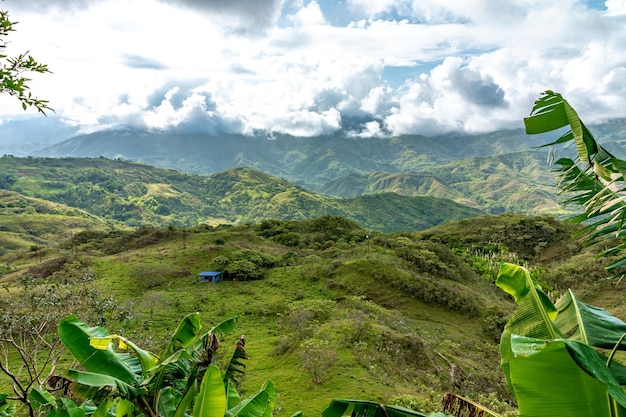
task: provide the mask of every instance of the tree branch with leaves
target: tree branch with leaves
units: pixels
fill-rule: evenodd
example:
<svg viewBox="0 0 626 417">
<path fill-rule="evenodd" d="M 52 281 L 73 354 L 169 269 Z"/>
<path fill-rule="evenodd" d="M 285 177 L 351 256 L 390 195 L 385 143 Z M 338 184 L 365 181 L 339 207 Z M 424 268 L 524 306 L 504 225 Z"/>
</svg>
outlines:
<svg viewBox="0 0 626 417">
<path fill-rule="evenodd" d="M 11 21 L 7 11 L 0 10 L 0 93 L 6 93 L 18 99 L 21 103 L 24 110 L 32 106 L 45 115 L 47 111 L 54 111 L 49 105 L 47 100 L 39 99 L 33 95 L 28 84 L 32 80 L 25 75 L 31 73 L 50 73 L 48 66 L 37 61 L 27 52 L 14 57 L 7 56 L 3 52 L 6 48 L 8 43 L 6 38 L 11 32 L 15 31 L 14 27 L 18 22 Z"/>
</svg>

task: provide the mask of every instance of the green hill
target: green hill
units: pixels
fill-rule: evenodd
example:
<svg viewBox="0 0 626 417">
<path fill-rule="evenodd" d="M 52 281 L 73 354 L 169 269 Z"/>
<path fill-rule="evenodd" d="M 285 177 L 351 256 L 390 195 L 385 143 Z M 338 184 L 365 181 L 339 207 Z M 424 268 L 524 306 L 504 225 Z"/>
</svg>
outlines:
<svg viewBox="0 0 626 417">
<path fill-rule="evenodd" d="M 0 158 L 0 189 L 16 192 L 27 197 L 42 199 L 87 211 L 94 216 L 113 222 L 121 222 L 128 226 L 194 226 L 200 224 L 211 224 L 256 222 L 266 219 L 305 219 L 327 215 L 336 215 L 357 220 L 365 228 L 383 231 L 410 230 L 432 226 L 444 221 L 453 220 L 480 215 L 482 211 L 445 200 L 439 201 L 429 197 L 401 197 L 394 195 L 383 197 L 346 199 L 322 195 L 249 168 L 239 168 L 204 176 L 157 168 L 143 164 L 102 158 L 18 158 L 6 156 Z M 437 217 L 432 217 L 433 206 L 437 206 Z"/>
<path fill-rule="evenodd" d="M 347 219 L 327 216 L 311 220 L 291 221 L 266 220 L 255 225 L 156 229 L 146 228 L 129 231 L 83 230 L 37 257 L 16 251 L 1 258 L 0 284 L 11 290 L 2 297 L 13 297 L 25 283 L 33 288 L 49 288 L 49 284 L 82 294 L 81 315 L 90 323 L 103 325 L 156 352 L 183 315 L 200 310 L 203 323 L 209 327 L 231 316 L 240 316 L 237 333 L 221 341 L 226 351 L 244 333 L 250 356 L 240 390 L 253 393 L 266 379 L 271 379 L 279 391 L 278 411 L 289 415 L 300 409 L 307 415 L 317 415 L 334 398 L 354 398 L 408 405 L 427 411 L 438 408 L 442 394 L 453 391 L 505 412 L 509 398 L 499 367 L 498 339 L 502 327 L 514 304 L 493 282 L 498 261 L 525 260 L 532 269 L 544 271 L 540 276 L 545 289 L 554 295 L 570 285 L 583 300 L 603 301 L 600 305 L 624 314 L 621 296 L 624 284 L 609 282 L 593 247 L 584 249 L 571 237 L 572 227 L 551 218 L 506 214 L 449 223 L 423 231 L 386 234 L 366 231 Z M 305 366 L 311 356 L 326 358 L 330 367 L 317 385 Z M 209 284 L 198 282 L 197 272 L 215 269 L 223 271 L 225 280 Z M 61 300 L 57 300 L 58 314 L 70 313 Z M 95 313 L 85 310 L 88 302 L 95 304 Z M 2 375 L 0 382 L 5 388 L 9 381 Z"/>
<path fill-rule="evenodd" d="M 447 199 L 494 214 L 505 212 L 513 212 L 562 216 L 570 213 L 569 209 L 560 205 L 555 185 L 556 177 L 551 171 L 543 153 L 533 152 L 512 153 L 470 158 L 420 172 L 396 173 L 373 173 L 362 175 L 352 174 L 333 181 L 318 189 L 323 194 L 347 197 L 393 192 L 405 196 L 428 196 Z"/>
<path fill-rule="evenodd" d="M 36 198 L 26 197 L 16 192 L 4 190 L 0 190 L 0 253 L 25 248 L 34 248 L 58 245 L 59 241 L 68 239 L 74 233 L 84 230 L 110 230 L 114 228 L 125 229 L 123 224 L 110 221 L 106 221 L 83 210 Z"/>
</svg>

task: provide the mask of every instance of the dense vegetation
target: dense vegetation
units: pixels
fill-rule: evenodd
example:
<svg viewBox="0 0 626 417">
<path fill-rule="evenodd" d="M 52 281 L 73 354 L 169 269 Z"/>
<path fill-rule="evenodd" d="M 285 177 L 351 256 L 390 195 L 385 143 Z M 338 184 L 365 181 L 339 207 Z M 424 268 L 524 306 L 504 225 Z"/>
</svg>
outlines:
<svg viewBox="0 0 626 417">
<path fill-rule="evenodd" d="M 499 370 L 498 340 L 503 326 L 513 307 L 512 301 L 494 286 L 498 261 L 523 262 L 540 274 L 542 281 L 555 297 L 566 280 L 584 300 L 609 300 L 611 309 L 622 309 L 614 287 L 608 280 L 593 248 L 583 249 L 571 236 L 572 228 L 552 218 L 508 214 L 446 224 L 426 231 L 391 234 L 369 233 L 347 219 L 329 216 L 305 221 L 268 220 L 255 225 L 149 228 L 117 232 L 93 228 L 61 240 L 57 247 L 22 247 L 3 255 L 1 283 L 11 289 L 10 298 L 23 291 L 79 292 L 93 301 L 76 310 L 86 323 L 106 325 L 111 332 L 124 335 L 151 351 L 161 351 L 177 322 L 186 315 L 199 310 L 202 322 L 213 325 L 239 315 L 239 332 L 221 342 L 234 346 L 239 334 L 246 334 L 246 350 L 251 356 L 239 390 L 253 393 L 269 378 L 277 388 L 277 410 L 289 414 L 299 409 L 312 416 L 324 409 L 333 397 L 358 398 L 410 406 L 425 411 L 440 410 L 442 395 L 450 390 L 506 413 L 512 400 Z M 204 270 L 223 271 L 224 280 L 217 283 L 200 283 L 195 275 Z M 72 308 L 62 296 L 54 300 L 59 314 Z M 20 306 L 24 314 L 34 307 Z"/>
<path fill-rule="evenodd" d="M 195 226 L 199 224 L 212 224 L 256 222 L 267 219 L 303 219 L 325 215 L 337 215 L 355 220 L 368 229 L 387 231 L 424 229 L 449 220 L 457 220 L 482 214 L 480 210 L 447 200 L 424 196 L 408 197 L 392 194 L 358 197 L 346 199 L 324 196 L 254 170 L 243 168 L 217 173 L 207 177 L 117 160 L 66 158 L 61 159 L 39 158 L 18 158 L 6 156 L 0 158 L 0 215 L 14 213 L 15 195 L 6 191 L 61 204 L 56 211 L 68 211 L 67 205 L 115 223 L 123 222 L 127 226 Z"/>
</svg>

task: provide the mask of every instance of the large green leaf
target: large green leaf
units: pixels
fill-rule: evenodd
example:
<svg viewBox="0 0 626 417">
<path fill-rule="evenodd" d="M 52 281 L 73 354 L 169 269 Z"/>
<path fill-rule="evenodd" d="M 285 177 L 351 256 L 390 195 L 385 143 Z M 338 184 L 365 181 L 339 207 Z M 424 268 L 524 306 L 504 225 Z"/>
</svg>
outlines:
<svg viewBox="0 0 626 417">
<path fill-rule="evenodd" d="M 609 371 L 602 356 L 592 348 L 580 342 L 562 339 L 554 340 L 538 339 L 512 335 L 510 350 L 512 354 L 509 360 L 510 381 L 513 386 L 521 417 L 537 417 L 541 416 L 560 417 L 607 417 L 626 416 L 626 395 L 617 381 Z"/>
<path fill-rule="evenodd" d="M 570 289 L 556 303 L 558 314 L 554 322 L 560 330 L 562 334 L 566 335 L 568 339 L 577 341 L 591 346 L 608 349 L 612 349 L 620 339 L 626 332 L 626 323 L 613 316 L 604 309 L 588 305 L 582 302 L 573 294 Z M 626 344 L 621 344 L 620 349 L 626 349 Z"/>
<path fill-rule="evenodd" d="M 527 269 L 518 265 L 502 262 L 496 283 L 499 287 L 514 297 L 518 307 L 512 314 L 501 336 L 500 348 L 501 364 L 507 383 L 514 396 L 516 396 L 515 389 L 511 380 L 509 365 L 512 354 L 510 347 L 510 339 L 512 334 L 516 334 L 543 339 L 554 339 L 562 336 L 553 322 L 557 315 L 557 309 L 540 287 Z"/>
<path fill-rule="evenodd" d="M 169 356 L 178 350 L 186 348 L 193 342 L 196 340 L 202 328 L 200 321 L 200 316 L 197 312 L 188 315 L 180 322 L 165 352 L 165 356 Z"/>
<path fill-rule="evenodd" d="M 227 407 L 227 409 L 231 409 L 237 405 L 241 400 L 241 398 L 235 386 L 231 380 L 227 380 L 226 385 Z"/>
<path fill-rule="evenodd" d="M 197 372 L 193 372 L 188 379 L 187 388 L 184 394 L 178 404 L 174 412 L 173 417 L 182 417 L 186 416 L 187 411 L 190 406 L 198 393 L 198 389 L 196 381 L 197 379 Z"/>
<path fill-rule="evenodd" d="M 236 316 L 226 320 L 222 322 L 210 329 L 208 333 L 220 335 L 224 335 L 229 333 L 238 327 L 238 317 Z"/>
<path fill-rule="evenodd" d="M 276 394 L 274 384 L 270 381 L 266 381 L 261 389 L 268 394 L 268 404 L 264 413 L 263 417 L 272 417 L 274 408 L 276 401 Z"/>
<path fill-rule="evenodd" d="M 62 342 L 85 369 L 89 372 L 97 373 L 113 377 L 127 384 L 133 384 L 137 382 L 138 377 L 133 371 L 116 353 L 111 346 L 104 350 L 96 349 L 90 345 L 90 339 L 104 337 L 108 335 L 107 331 L 101 327 L 90 327 L 78 320 L 74 314 L 60 321 L 58 328 L 58 333 Z"/>
<path fill-rule="evenodd" d="M 203 377 L 199 392 L 196 398 L 193 410 L 193 417 L 223 417 L 226 410 L 226 396 L 224 384 L 220 370 L 214 365 L 210 365 Z"/>
<path fill-rule="evenodd" d="M 599 144 L 571 106 L 560 94 L 547 90 L 536 102 L 529 117 L 524 119 L 527 134 L 543 133 L 569 125 L 570 129 L 557 140 L 543 146 L 551 146 L 573 141 L 576 146 L 578 157 L 576 161 L 566 158 L 559 159 L 556 163 L 560 176 L 558 186 L 562 192 L 570 194 L 564 203 L 574 203 L 583 207 L 584 213 L 571 219 L 576 223 L 585 224 L 580 234 L 589 243 L 612 239 L 618 237 L 621 243 L 612 247 L 600 256 L 613 256 L 626 249 L 626 236 L 622 232 L 626 223 L 626 203 L 624 182 L 626 170 L 626 161 L 616 158 Z M 626 267 L 626 256 L 621 256 L 616 260 L 606 268 L 617 277 Z"/>
<path fill-rule="evenodd" d="M 557 309 L 541 288 L 528 269 L 519 265 L 502 262 L 497 280 L 496 285 L 514 297 L 517 307 L 506 326 L 505 331 L 532 337 L 551 339 L 562 336 L 553 322 L 557 315 Z"/>
<path fill-rule="evenodd" d="M 322 413 L 322 417 L 341 417 L 345 416 L 360 417 L 428 417 L 428 415 L 407 408 L 396 406 L 389 406 L 369 401 L 345 399 L 334 399 Z"/>
<path fill-rule="evenodd" d="M 268 409 L 270 400 L 269 399 L 269 393 L 265 390 L 261 390 L 256 394 L 238 403 L 234 408 L 227 410 L 224 416 L 227 417 L 263 417 Z"/>
<path fill-rule="evenodd" d="M 141 393 L 138 389 L 131 385 L 119 379 L 109 375 L 98 373 L 86 372 L 74 370 L 69 370 L 68 375 L 72 380 L 81 385 L 87 387 L 92 387 L 98 389 L 106 388 L 107 389 L 102 391 L 108 395 L 118 393 L 125 398 L 135 398 Z"/>
<path fill-rule="evenodd" d="M 590 156 L 597 152 L 597 145 L 591 134 L 581 121 L 578 115 L 571 105 L 559 94 L 548 90 L 535 103 L 530 116 L 524 119 L 527 134 L 537 134 L 549 132 L 569 125 L 571 129 L 571 133 L 569 132 L 561 137 L 560 142 L 571 140 L 575 142 L 580 160 L 586 162 L 590 160 Z"/>
<path fill-rule="evenodd" d="M 110 335 L 102 337 L 90 337 L 90 345 L 99 350 L 107 350 L 114 340 L 118 340 L 120 349 L 124 349 L 131 348 L 135 353 L 141 365 L 141 369 L 146 374 L 158 364 L 159 360 L 157 356 L 150 352 L 140 348 L 135 344 L 122 336 L 116 335 Z"/>
<path fill-rule="evenodd" d="M 33 387 L 29 393 L 29 400 L 34 408 L 38 408 L 44 406 L 56 406 L 56 398 L 50 393 L 47 390 L 38 388 L 39 387 Z"/>
<path fill-rule="evenodd" d="M 7 402 L 8 394 L 4 393 L 0 393 L 0 417 L 10 417 L 14 415 L 15 414 L 15 410 L 16 408 L 14 403 L 12 402 Z"/>
<path fill-rule="evenodd" d="M 246 360 L 250 358 L 248 354 L 245 350 L 245 337 L 242 335 L 236 345 L 233 355 L 227 365 L 225 370 L 224 377 L 225 381 L 231 381 L 235 384 L 239 383 L 238 375 L 243 373 L 246 366 L 242 360 Z"/>
<path fill-rule="evenodd" d="M 524 122 L 527 134 L 538 134 L 548 132 L 568 125 L 568 119 L 561 96 L 550 91 L 548 91 L 536 101 L 530 117 L 524 119 Z"/>
</svg>

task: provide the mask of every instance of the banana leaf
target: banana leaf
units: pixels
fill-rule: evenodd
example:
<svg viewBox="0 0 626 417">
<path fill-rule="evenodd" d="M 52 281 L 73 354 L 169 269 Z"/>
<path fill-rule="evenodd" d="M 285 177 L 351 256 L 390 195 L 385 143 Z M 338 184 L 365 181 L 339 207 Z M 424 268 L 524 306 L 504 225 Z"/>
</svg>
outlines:
<svg viewBox="0 0 626 417">
<path fill-rule="evenodd" d="M 8 395 L 9 394 L 4 393 L 0 393 L 0 417 L 10 417 L 14 415 L 15 414 L 15 410 L 16 408 L 14 404 L 7 401 Z"/>
<path fill-rule="evenodd" d="M 45 390 L 34 387 L 29 393 L 29 399 L 33 407 L 40 410 L 47 409 L 48 411 L 45 415 L 47 417 L 85 417 L 85 410 L 84 405 L 79 407 L 72 401 L 62 397 L 57 400 L 52 394 Z M 44 415 L 41 413 L 38 415 Z"/>
<path fill-rule="evenodd" d="M 435 416 L 435 414 L 426 414 L 403 407 L 395 406 L 389 406 L 369 401 L 342 399 L 334 399 L 322 413 L 322 417 L 341 417 L 345 416 L 360 417 L 424 417 Z"/>
<path fill-rule="evenodd" d="M 514 297 L 518 307 L 512 314 L 502 333 L 500 345 L 501 366 L 510 390 L 516 397 L 515 388 L 512 383 L 509 366 L 511 356 L 512 356 L 510 339 L 512 334 L 517 334 L 542 339 L 551 339 L 562 338 L 561 334 L 553 321 L 558 313 L 557 309 L 527 269 L 518 265 L 502 262 L 497 280 L 496 285 Z"/>
<path fill-rule="evenodd" d="M 203 377 L 198 395 L 197 395 L 193 409 L 193 417 L 224 417 L 226 409 L 226 394 L 221 372 L 218 367 L 214 365 L 210 365 Z"/>
<path fill-rule="evenodd" d="M 119 335 L 110 335 L 102 337 L 90 337 L 90 345 L 99 350 L 104 350 L 108 349 L 113 340 L 118 340 L 120 349 L 126 349 L 131 348 L 135 353 L 141 365 L 141 371 L 147 374 L 151 370 L 158 364 L 159 360 L 157 356 L 150 352 L 140 348 L 135 344 L 129 340 Z"/>
<path fill-rule="evenodd" d="M 186 414 L 188 409 L 195 398 L 198 392 L 197 379 L 197 368 L 195 368 L 190 374 L 187 381 L 187 385 L 186 390 L 182 396 L 174 412 L 173 417 L 184 417 Z M 167 417 L 170 414 L 165 413 Z"/>
<path fill-rule="evenodd" d="M 276 394 L 274 384 L 270 381 L 266 381 L 262 387 L 262 390 L 268 394 L 268 404 L 264 413 L 263 417 L 272 417 L 274 408 L 276 401 Z"/>
<path fill-rule="evenodd" d="M 545 416 L 558 417 L 615 417 L 626 416 L 626 394 L 606 366 L 605 358 L 591 347 L 576 341 L 563 339 L 549 340 L 512 335 L 511 339 L 509 364 L 510 380 L 514 390 L 518 404 L 520 417 L 541 417 Z"/>
<path fill-rule="evenodd" d="M 95 417 L 106 417 L 108 416 L 113 417 L 116 415 L 111 413 L 112 408 L 121 400 L 118 398 L 114 399 L 108 399 L 100 403 L 90 416 Z"/>
<path fill-rule="evenodd" d="M 88 396 L 93 399 L 100 399 L 92 391 L 88 391 L 87 387 L 91 387 L 100 390 L 108 396 L 111 394 L 119 393 L 123 398 L 135 398 L 141 393 L 138 389 L 131 385 L 123 381 L 112 376 L 99 373 L 84 372 L 75 370 L 68 370 L 68 376 L 75 382 L 84 387 L 79 389 L 82 393 L 91 392 L 93 393 Z"/>
<path fill-rule="evenodd" d="M 582 302 L 573 294 L 570 289 L 556 303 L 558 314 L 554 322 L 561 332 L 570 340 L 575 340 L 588 345 L 600 348 L 610 349 L 614 348 L 620 339 L 626 332 L 626 323 L 613 316 L 604 309 L 588 305 Z M 626 350 L 626 343 L 621 343 L 617 348 L 621 350 Z"/>
<path fill-rule="evenodd" d="M 131 385 L 138 381 L 138 377 L 127 363 L 123 361 L 119 355 L 112 349 L 110 345 L 104 350 L 96 349 L 90 345 L 90 338 L 104 337 L 108 335 L 107 331 L 101 327 L 89 327 L 84 323 L 78 320 L 74 314 L 60 321 L 58 328 L 58 333 L 62 342 L 85 369 L 89 372 L 107 375 Z"/>
<path fill-rule="evenodd" d="M 56 398 L 50 393 L 46 390 L 35 387 L 33 387 L 29 393 L 28 397 L 31 404 L 34 408 L 38 408 L 46 406 L 56 406 Z"/>
<path fill-rule="evenodd" d="M 598 146 L 594 138 L 586 127 L 582 122 L 576 112 L 567 101 L 559 94 L 552 91 L 548 90 L 536 101 L 529 117 L 524 118 L 524 122 L 527 134 L 537 134 L 549 132 L 570 125 L 571 131 L 561 137 L 561 142 L 565 142 L 565 139 L 574 141 L 577 148 L 580 160 L 586 162 L 590 160 L 590 156 L 598 152 Z"/>
<path fill-rule="evenodd" d="M 228 409 L 230 409 L 237 405 L 241 400 L 241 398 L 235 386 L 231 380 L 228 380 L 226 383 L 227 408 Z"/>
<path fill-rule="evenodd" d="M 584 212 L 570 219 L 575 223 L 585 225 L 580 233 L 588 244 L 617 237 L 622 244 L 614 246 L 600 256 L 611 256 L 622 252 L 626 247 L 626 237 L 623 233 L 626 222 L 626 206 L 625 187 L 626 161 L 616 158 L 599 144 L 571 106 L 561 95 L 552 91 L 547 91 L 536 101 L 529 117 L 524 119 L 527 134 L 545 133 L 568 125 L 571 129 L 557 140 L 543 146 L 551 146 L 573 141 L 576 146 L 578 155 L 577 159 L 561 158 L 555 164 L 561 166 L 556 171 L 560 172 L 558 186 L 562 193 L 569 193 L 573 196 L 566 199 L 564 203 L 574 203 L 583 207 Z M 605 268 L 617 278 L 626 268 L 626 256 L 618 256 L 618 258 Z"/>
<path fill-rule="evenodd" d="M 245 337 L 242 335 L 237 343 L 231 359 L 227 364 L 224 376 L 224 381 L 232 381 L 236 386 L 240 382 L 237 376 L 240 374 L 244 374 L 246 365 L 242 360 L 247 360 L 251 358 L 245 350 Z"/>
<path fill-rule="evenodd" d="M 222 336 L 232 331 L 238 327 L 238 317 L 236 316 L 222 322 L 210 329 L 208 333 L 215 334 Z"/>
<path fill-rule="evenodd" d="M 537 100 L 531 112 L 531 116 L 524 119 L 524 122 L 527 134 L 538 134 L 558 129 L 567 125 L 568 120 L 563 101 L 560 95 L 551 92 L 547 92 Z"/>
<path fill-rule="evenodd" d="M 240 402 L 233 408 L 226 411 L 223 417 L 263 417 L 268 409 L 270 401 L 269 394 L 266 390 L 261 390 L 255 395 Z"/>
<path fill-rule="evenodd" d="M 178 350 L 186 348 L 196 340 L 202 327 L 199 314 L 196 312 L 186 316 L 179 324 L 165 352 L 164 356 L 169 356 Z"/>
</svg>

